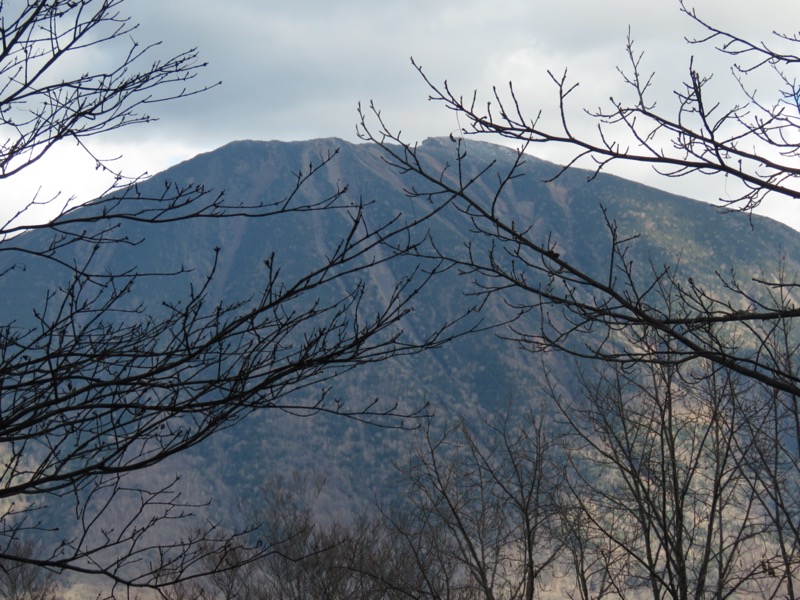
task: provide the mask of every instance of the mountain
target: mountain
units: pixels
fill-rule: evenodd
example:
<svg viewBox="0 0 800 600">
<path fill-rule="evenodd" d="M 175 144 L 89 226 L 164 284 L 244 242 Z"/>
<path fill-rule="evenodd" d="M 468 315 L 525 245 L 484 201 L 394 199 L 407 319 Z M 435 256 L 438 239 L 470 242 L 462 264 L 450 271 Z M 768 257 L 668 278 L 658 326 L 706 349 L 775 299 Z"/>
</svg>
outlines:
<svg viewBox="0 0 800 600">
<path fill-rule="evenodd" d="M 715 273 L 735 270 L 740 279 L 776 271 L 783 254 L 788 272 L 800 272 L 800 236 L 790 228 L 762 217 L 719 213 L 714 207 L 604 174 L 589 181 L 588 172 L 572 169 L 553 182 L 545 183 L 558 167 L 529 156 L 524 166 L 525 177 L 512 181 L 505 200 L 516 226 L 552 243 L 587 273 L 607 274 L 610 239 L 605 219 L 614 220 L 622 236 L 642 235 L 632 243 L 628 258 L 641 265 L 679 265 L 682 275 L 702 285 L 719 286 Z M 313 468 L 325 473 L 329 480 L 325 503 L 332 513 L 370 502 L 392 474 L 392 462 L 403 462 L 413 437 L 407 432 L 375 428 L 324 414 L 305 419 L 275 411 L 262 412 L 205 442 L 190 453 L 176 456 L 141 477 L 159 481 L 179 472 L 186 499 L 199 502 L 212 498 L 211 515 L 236 514 L 242 498 L 258 498 L 260 484 L 272 475 Z M 94 250 L 93 269 L 121 272 L 134 267 L 144 271 L 185 272 L 177 277 L 152 277 L 137 283 L 127 301 L 151 311 L 163 310 L 163 301 L 179 301 L 191 285 L 201 285 L 219 253 L 209 297 L 211 302 L 235 301 L 257 295 L 265 277 L 264 259 L 272 254 L 284 277 L 298 276 L 331 252 L 352 221 L 347 211 L 315 211 L 265 218 L 195 219 L 155 225 L 123 221 L 114 235 L 136 243 L 106 245 Z M 383 222 L 397 212 L 415 217 L 417 209 L 403 191 L 416 183 L 386 165 L 377 146 L 327 139 L 304 142 L 235 142 L 182 163 L 140 184 L 142 192 L 156 197 L 167 181 L 180 187 L 200 183 L 246 206 L 288 194 L 294 185 L 298 171 L 338 148 L 338 154 L 301 188 L 304 199 L 326 198 L 347 184 L 347 198 L 364 201 L 370 222 Z M 520 407 L 542 387 L 542 359 L 499 338 L 493 330 L 459 338 L 440 349 L 359 369 L 333 382 L 331 394 L 352 403 L 379 397 L 396 401 L 402 406 L 421 406 L 430 401 L 438 421 L 502 410 L 510 403 Z M 0 247 L 0 301 L 4 322 L 28 323 L 42 310 L 48 291 L 66 285 L 70 273 L 53 260 L 34 262 L 25 249 L 52 247 L 52 233 L 32 230 Z M 432 281 L 417 298 L 405 330 L 417 339 L 464 312 L 475 300 L 465 294 L 469 279 L 451 271 Z M 425 225 L 437 243 L 461 251 L 470 225 L 467 217 L 446 212 L 432 215 Z M 370 271 L 368 286 L 376 300 L 415 263 L 412 258 L 387 262 Z M 509 148 L 471 141 L 466 148 L 475 169 L 494 160 L 498 169 L 508 168 L 516 155 Z M 432 164 L 452 165 L 453 147 L 448 139 L 429 139 L 419 146 L 420 156 Z M 573 362 L 565 356 L 550 355 L 544 364 L 561 379 L 569 380 Z M 61 263 L 81 265 L 87 248 L 68 245 L 53 252 Z M 504 306 L 501 302 L 486 307 L 488 321 L 502 321 Z M 490 182 L 480 180 L 475 189 L 489 191 Z M 90 204 L 80 210 L 98 210 Z"/>
</svg>

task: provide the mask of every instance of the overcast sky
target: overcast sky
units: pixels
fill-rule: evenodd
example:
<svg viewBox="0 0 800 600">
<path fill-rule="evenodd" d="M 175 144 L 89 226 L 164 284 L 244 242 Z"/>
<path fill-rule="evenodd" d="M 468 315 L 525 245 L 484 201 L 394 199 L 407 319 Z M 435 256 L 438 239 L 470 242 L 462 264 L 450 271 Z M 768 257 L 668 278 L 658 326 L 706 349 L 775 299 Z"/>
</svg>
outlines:
<svg viewBox="0 0 800 600">
<path fill-rule="evenodd" d="M 409 140 L 449 134 L 460 126 L 452 113 L 427 100 L 427 88 L 408 60 L 413 56 L 435 82 L 447 79 L 453 88 L 466 94 L 513 80 L 531 114 L 554 107 L 554 89 L 545 72 L 565 70 L 582 86 L 576 109 L 583 103 L 591 107 L 620 94 L 621 80 L 614 66 L 625 63 L 625 40 L 629 26 L 639 49 L 645 52 L 645 67 L 657 72 L 656 91 L 667 98 L 686 73 L 690 54 L 701 52 L 696 67 L 709 72 L 721 68 L 712 57 L 686 45 L 683 37 L 694 29 L 688 18 L 680 14 L 677 0 L 381 0 L 229 0 L 223 3 L 198 0 L 128 0 L 121 9 L 141 24 L 135 39 L 144 43 L 164 40 L 157 53 L 169 54 L 197 46 L 208 65 L 197 80 L 200 85 L 222 80 L 222 85 L 197 97 L 157 107 L 158 123 L 117 132 L 92 141 L 92 148 L 103 157 L 123 155 L 120 164 L 128 173 L 155 172 L 236 139 L 295 140 L 334 136 L 355 142 L 356 105 L 374 100 L 391 126 L 402 131 Z M 795 0 L 760 0 L 757 7 L 751 0 L 698 0 L 693 4 L 706 20 L 744 35 L 765 37 L 773 30 L 800 30 L 800 3 Z M 87 200 L 103 188 L 90 160 L 76 156 L 74 148 L 65 145 L 42 166 L 5 190 L 22 198 L 40 184 L 45 195 L 60 190 Z M 710 184 L 683 184 L 655 179 L 650 173 L 621 165 L 617 173 L 696 197 L 725 194 Z M 770 214 L 800 229 L 800 212 L 790 210 L 785 203 Z M 533 149 L 542 158 L 561 159 L 546 146 Z"/>
</svg>

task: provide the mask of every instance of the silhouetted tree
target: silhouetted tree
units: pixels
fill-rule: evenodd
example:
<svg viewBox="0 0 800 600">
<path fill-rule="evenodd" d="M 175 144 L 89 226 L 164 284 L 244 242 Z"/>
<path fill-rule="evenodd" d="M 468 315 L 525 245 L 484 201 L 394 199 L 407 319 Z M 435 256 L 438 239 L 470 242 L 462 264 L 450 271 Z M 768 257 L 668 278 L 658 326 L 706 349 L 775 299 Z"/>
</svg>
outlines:
<svg viewBox="0 0 800 600">
<path fill-rule="evenodd" d="M 592 380 L 584 379 L 584 394 L 573 399 L 555 395 L 562 417 L 568 425 L 564 440 L 567 456 L 567 492 L 563 497 L 568 528 L 574 519 L 582 527 L 571 537 L 582 551 L 583 568 L 575 573 L 582 589 L 606 590 L 622 596 L 632 593 L 641 597 L 683 599 L 703 597 L 775 597 L 785 582 L 771 571 L 781 557 L 773 529 L 754 488 L 743 474 L 750 452 L 742 433 L 752 418 L 744 405 L 758 399 L 757 393 L 728 371 L 709 368 L 709 364 L 699 361 L 680 366 L 649 364 L 640 369 L 600 368 Z"/>
<path fill-rule="evenodd" d="M 471 426 L 464 422 L 442 433 L 427 432 L 409 463 L 399 467 L 403 492 L 396 507 L 385 511 L 384 515 L 393 543 L 413 558 L 412 564 L 393 582 L 387 575 L 380 578 L 414 598 L 504 600 L 531 600 L 551 584 L 553 569 L 560 556 L 562 547 L 557 526 L 559 512 L 557 498 L 560 491 L 562 469 L 557 465 L 554 442 L 546 432 L 548 427 L 543 418 L 532 414 L 522 418 L 511 418 L 509 414 Z"/>
<path fill-rule="evenodd" d="M 325 482 L 319 475 L 310 478 L 296 472 L 290 477 L 277 476 L 264 482 L 261 496 L 243 504 L 243 510 L 248 516 L 261 543 L 270 547 L 273 553 L 245 563 L 240 556 L 209 556 L 210 563 L 205 566 L 206 574 L 188 586 L 184 583 L 167 591 L 167 598 L 195 598 L 235 600 L 296 600 L 310 598 L 361 600 L 390 600 L 408 597 L 405 591 L 393 588 L 393 584 L 407 584 L 414 575 L 414 567 L 409 555 L 403 553 L 402 544 L 392 536 L 381 520 L 369 516 L 340 520 L 334 519 L 316 506 Z"/>
<path fill-rule="evenodd" d="M 56 574 L 48 569 L 18 560 L 1 560 L 0 565 L 0 595 L 9 600 L 57 600 L 62 597 L 59 594 L 59 585 Z M 37 554 L 35 545 L 31 542 L 22 542 L 14 545 L 13 550 L 15 557 L 32 558 Z"/>
<path fill-rule="evenodd" d="M 545 432 L 543 419 L 530 415 L 514 425 L 508 415 L 471 428 L 463 422 L 445 432 L 421 431 L 412 459 L 397 467 L 399 495 L 371 515 L 338 521 L 315 509 L 321 483 L 300 477 L 271 479 L 263 487 L 263 496 L 250 504 L 249 517 L 262 541 L 275 552 L 243 566 L 239 560 L 211 565 L 200 584 L 208 598 L 271 598 L 287 600 L 306 598 L 333 598 L 369 600 L 419 599 L 466 600 L 531 600 L 552 583 L 553 572 L 561 554 L 558 498 L 562 469 L 553 462 L 555 447 Z"/>
<path fill-rule="evenodd" d="M 733 181 L 741 183 L 740 195 L 723 199 L 731 209 L 752 210 L 767 196 L 798 197 L 799 173 L 794 163 L 799 147 L 792 139 L 800 127 L 800 119 L 795 102 L 798 92 L 789 71 L 800 59 L 789 51 L 800 43 L 796 36 L 776 34 L 769 42 L 749 41 L 712 27 L 681 2 L 681 10 L 708 33 L 691 44 L 715 44 L 719 52 L 735 61 L 731 70 L 741 97 L 709 98 L 705 93 L 710 81 L 690 64 L 688 79 L 675 92 L 680 100 L 675 116 L 659 112 L 649 98 L 651 76 L 643 72 L 642 58 L 628 39 L 629 68 L 619 70 L 632 91 L 630 103 L 612 99 L 609 108 L 589 111 L 594 127 L 573 129 L 569 98 L 576 85 L 550 74 L 556 85 L 558 118 L 552 131 L 536 109 L 527 114 L 510 85 L 506 95 L 496 88 L 487 104 L 479 104 L 477 92 L 464 99 L 445 84 L 439 87 L 417 66 L 431 91 L 431 99 L 456 112 L 464 125 L 463 138 L 453 138 L 453 161 L 445 166 L 427 162 L 414 145 L 395 135 L 375 106 L 361 112 L 360 136 L 383 146 L 386 161 L 409 177 L 408 195 L 442 204 L 462 214 L 469 225 L 462 230 L 468 253 L 454 254 L 448 246 L 433 245 L 425 249 L 475 277 L 475 295 L 511 297 L 511 305 L 527 316 L 532 308 L 543 318 L 516 322 L 511 336 L 532 349 L 558 349 L 580 356 L 619 362 L 636 362 L 653 358 L 647 347 L 619 348 L 613 331 L 656 328 L 674 342 L 672 352 L 659 358 L 675 363 L 700 356 L 781 391 L 797 395 L 800 385 L 795 369 L 779 364 L 758 350 L 768 344 L 762 325 L 800 316 L 788 293 L 785 304 L 775 305 L 771 291 L 781 285 L 793 285 L 792 277 L 780 282 L 774 273 L 742 283 L 734 274 L 717 274 L 725 294 L 717 294 L 680 277 L 673 265 L 633 265 L 626 254 L 630 243 L 642 233 L 620 231 L 612 217 L 608 217 L 608 252 L 601 272 L 584 272 L 570 256 L 557 249 L 551 235 L 535 232 L 529 223 L 515 222 L 507 209 L 508 191 L 514 179 L 524 175 L 525 152 L 538 144 L 561 144 L 575 150 L 575 157 L 554 175 L 554 180 L 582 160 L 591 160 L 597 174 L 611 161 L 649 164 L 669 176 L 724 175 L 730 195 Z M 480 135 L 498 135 L 520 143 L 516 162 L 509 167 L 497 161 L 483 164 L 471 159 L 468 140 Z M 777 90 L 764 103 L 748 85 L 748 77 L 762 74 L 777 76 Z M 773 41 L 789 46 L 778 50 L 769 45 Z"/>
<path fill-rule="evenodd" d="M 273 550 L 253 543 L 244 532 L 229 533 L 212 524 L 181 539 L 164 540 L 156 534 L 168 521 L 190 517 L 194 509 L 183 501 L 175 481 L 152 488 L 128 476 L 190 448 L 256 410 L 273 409 L 306 415 L 325 412 L 392 427 L 406 427 L 426 412 L 425 406 L 400 407 L 371 400 L 347 403 L 310 388 L 358 366 L 437 345 L 445 339 L 441 330 L 414 342 L 405 338 L 400 324 L 418 290 L 436 270 L 414 271 L 385 292 L 383 305 L 365 307 L 366 286 L 359 274 L 398 255 L 384 252 L 386 242 L 413 245 L 409 222 L 397 217 L 367 224 L 362 203 L 347 200 L 344 187 L 325 197 L 304 197 L 299 190 L 335 157 L 335 151 L 298 172 L 286 195 L 250 205 L 199 185 L 168 185 L 158 192 L 117 175 L 118 185 L 103 197 L 82 207 L 68 206 L 51 222 L 39 223 L 28 218 L 38 198 L 0 224 L 1 285 L 10 286 L 16 272 L 57 266 L 61 273 L 42 294 L 41 303 L 0 324 L 0 560 L 4 565 L 25 564 L 47 569 L 105 576 L 114 585 L 157 588 L 195 576 L 215 553 L 246 562 Z M 123 0 L 40 0 L 0 4 L 0 122 L 4 136 L 0 154 L 0 179 L 17 174 L 63 140 L 77 141 L 88 153 L 87 138 L 152 119 L 144 112 L 148 105 L 197 93 L 203 88 L 188 87 L 201 65 L 194 50 L 147 63 L 154 49 L 133 42 L 136 26 L 120 13 Z M 98 256 L 107 246 L 134 246 L 142 240 L 127 238 L 125 223 L 163 224 L 188 219 L 263 218 L 318 211 L 339 211 L 349 218 L 350 227 L 322 261 L 301 273 L 285 274 L 275 256 L 266 256 L 258 295 L 212 303 L 208 295 L 216 264 L 188 284 L 184 296 L 148 304 L 132 299 L 131 291 L 149 278 L 182 274 L 144 265 L 117 270 L 100 264 Z M 81 54 L 102 49 L 107 63 L 93 71 L 74 71 Z M 70 507 L 70 519 L 57 528 L 45 513 L 50 503 Z"/>
<path fill-rule="evenodd" d="M 430 162 L 415 144 L 403 141 L 374 106 L 361 112 L 361 137 L 382 145 L 386 161 L 408 177 L 407 194 L 448 214 L 460 224 L 461 247 L 436 241 L 417 249 L 421 256 L 443 260 L 470 280 L 469 292 L 484 303 L 496 300 L 515 311 L 502 335 L 533 352 L 556 350 L 603 365 L 613 374 L 584 398 L 589 406 L 562 399 L 568 429 L 582 441 L 581 480 L 574 493 L 575 528 L 568 528 L 570 547 L 584 583 L 590 578 L 597 584 L 591 593 L 621 594 L 634 578 L 657 594 L 680 597 L 713 589 L 719 598 L 738 593 L 796 595 L 796 574 L 800 549 L 798 448 L 800 380 L 797 361 L 797 275 L 783 266 L 743 280 L 735 273 L 708 273 L 712 286 L 685 276 L 675 264 L 633 264 L 629 247 L 643 232 L 622 230 L 606 212 L 607 247 L 599 250 L 597 268 L 589 269 L 554 240 L 559 232 L 543 232 L 511 209 L 513 180 L 524 175 L 525 152 L 539 144 L 562 145 L 575 153 L 550 181 L 557 182 L 573 166 L 589 162 L 591 180 L 611 162 L 650 165 L 667 177 L 718 176 L 725 181 L 724 209 L 750 211 L 768 197 L 796 200 L 800 195 L 798 86 L 793 71 L 798 63 L 798 35 L 777 33 L 765 40 L 751 40 L 713 26 L 681 1 L 680 10 L 704 33 L 687 43 L 712 47 L 730 64 L 733 89 L 718 93 L 692 60 L 686 79 L 675 87 L 676 104 L 656 104 L 642 54 L 627 40 L 628 67 L 619 70 L 631 95 L 591 110 L 571 107 L 576 85 L 566 75 L 549 74 L 555 86 L 554 120 L 524 105 L 511 86 L 492 90 L 486 103 L 476 93 L 463 96 L 418 70 L 429 86 L 431 98 L 458 114 L 463 131 L 452 138 L 452 160 L 446 164 Z M 520 144 L 515 163 L 475 160 L 470 136 L 500 136 Z M 588 486 L 597 504 L 591 509 L 580 502 Z M 751 547 L 753 535 L 767 545 L 760 553 Z M 696 548 L 704 557 L 698 562 L 690 557 Z M 592 513 L 614 521 L 596 522 Z M 682 404 L 680 414 L 668 410 Z"/>
</svg>

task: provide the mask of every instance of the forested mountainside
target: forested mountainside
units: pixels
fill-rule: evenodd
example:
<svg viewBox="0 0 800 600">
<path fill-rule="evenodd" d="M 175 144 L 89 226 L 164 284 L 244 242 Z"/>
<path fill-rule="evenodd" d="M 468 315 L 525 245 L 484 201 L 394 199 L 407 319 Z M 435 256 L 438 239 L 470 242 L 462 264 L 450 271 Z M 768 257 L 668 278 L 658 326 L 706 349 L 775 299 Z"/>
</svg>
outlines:
<svg viewBox="0 0 800 600">
<path fill-rule="evenodd" d="M 427 240 L 456 254 L 467 251 L 463 241 L 471 226 L 469 214 L 431 211 L 434 200 L 410 199 L 406 193 L 416 182 L 385 163 L 379 146 L 327 139 L 302 142 L 236 142 L 186 161 L 137 185 L 139 196 L 158 197 L 167 182 L 177 187 L 202 184 L 210 196 L 223 192 L 229 203 L 250 207 L 285 199 L 284 209 L 265 217 L 194 218 L 156 224 L 122 220 L 113 233 L 119 242 L 92 246 L 58 243 L 58 230 L 26 233 L 0 246 L 0 307 L 19 330 L 33 327 L 53 308 L 75 274 L 63 265 L 88 265 L 95 273 L 133 271 L 150 274 L 133 282 L 114 318 L 133 319 L 159 313 L 190 298 L 193 290 L 204 289 L 206 306 L 255 303 L 272 276 L 287 286 L 323 265 L 349 233 L 359 206 L 363 208 L 361 227 L 424 220 L 407 234 L 423 247 Z M 789 273 L 799 272 L 800 239 L 795 231 L 767 219 L 738 214 L 720 215 L 714 207 L 604 174 L 590 180 L 586 171 L 570 170 L 548 183 L 557 166 L 526 156 L 524 176 L 512 180 L 504 193 L 513 223 L 599 279 L 608 277 L 612 226 L 620 237 L 632 238 L 626 255 L 644 279 L 667 266 L 681 278 L 724 294 L 717 275 L 735 272 L 738 279 L 771 278 L 782 268 Z M 561 353 L 536 354 L 505 339 L 503 323 L 516 313 L 507 301 L 476 298 L 472 284 L 479 276 L 453 266 L 434 276 L 409 300 L 410 311 L 399 326 L 411 340 L 421 340 L 450 323 L 453 334 L 479 329 L 429 351 L 370 364 L 296 390 L 292 396 L 307 405 L 324 396 L 325 407 L 367 405 L 375 398 L 413 414 L 429 405 L 435 426 L 507 410 L 520 411 L 545 393 L 545 372 L 568 395 L 576 382 L 576 360 Z M 335 415 L 294 408 L 289 404 L 258 412 L 193 448 L 132 477 L 136 481 L 167 481 L 176 473 L 185 498 L 202 505 L 196 512 L 236 521 L 242 501 L 257 502 L 261 484 L 278 474 L 317 469 L 328 477 L 323 505 L 333 517 L 360 510 L 391 490 L 392 464 L 406 461 L 414 434 L 399 428 L 376 427 Z M 435 269 L 438 261 L 411 253 L 388 260 L 397 240 L 389 240 L 389 245 L 372 247 L 363 260 L 377 264 L 358 273 L 365 291 L 359 309 L 365 314 L 378 311 L 400 280 Z M 476 171 L 491 163 L 490 171 L 473 185 L 490 193 L 493 172 L 507 170 L 516 155 L 511 149 L 480 142 L 467 142 L 467 163 Z M 444 172 L 455 164 L 451 140 L 431 139 L 421 143 L 418 154 Z M 319 288 L 319 299 L 345 293 L 356 278 L 345 276 Z M 335 196 L 337 205 L 292 213 L 290 207 Z M 61 521 L 58 499 L 41 512 L 44 522 Z M 329 161 L 294 191 L 299 175 L 331 157 Z M 102 203 L 79 208 L 88 213 L 102 209 Z M 123 502 L 105 517 L 126 512 Z M 401 423 L 411 428 L 423 421 L 412 418 Z"/>
</svg>

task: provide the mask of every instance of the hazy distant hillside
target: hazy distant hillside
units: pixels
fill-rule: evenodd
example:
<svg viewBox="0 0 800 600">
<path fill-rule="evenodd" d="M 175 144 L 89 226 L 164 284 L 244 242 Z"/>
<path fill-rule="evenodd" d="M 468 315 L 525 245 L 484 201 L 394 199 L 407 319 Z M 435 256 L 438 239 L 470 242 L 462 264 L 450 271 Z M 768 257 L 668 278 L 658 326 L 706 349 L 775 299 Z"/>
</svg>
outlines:
<svg viewBox="0 0 800 600">
<path fill-rule="evenodd" d="M 781 253 L 788 257 L 790 272 L 800 272 L 800 236 L 789 228 L 766 219 L 735 214 L 719 217 L 713 207 L 603 174 L 589 183 L 585 172 L 570 171 L 553 183 L 542 183 L 555 166 L 531 157 L 525 165 L 526 177 L 515 180 L 508 192 L 517 226 L 556 243 L 559 250 L 588 273 L 604 274 L 610 244 L 602 207 L 625 235 L 643 234 L 632 246 L 630 258 L 640 265 L 679 264 L 680 273 L 708 286 L 715 285 L 714 273 L 735 269 L 741 278 L 775 270 Z M 252 495 L 267 474 L 314 467 L 327 473 L 332 482 L 330 507 L 343 507 L 354 497 L 369 503 L 380 481 L 391 471 L 391 461 L 402 460 L 408 433 L 373 429 L 346 420 L 323 416 L 303 419 L 275 411 L 258 415 L 198 448 L 192 456 L 180 456 L 157 468 L 160 474 L 181 472 L 188 498 L 213 498 L 216 513 L 234 510 L 240 497 Z M 123 235 L 143 243 L 103 247 L 99 264 L 124 270 L 125 265 L 166 271 L 188 268 L 186 277 L 148 279 L 136 288 L 131 299 L 157 311 L 164 299 L 178 299 L 192 281 L 200 281 L 211 269 L 215 246 L 221 248 L 210 299 L 231 301 L 256 294 L 264 275 L 264 258 L 273 252 L 285 276 L 305 269 L 330 252 L 349 224 L 346 213 L 316 212 L 264 219 L 197 220 L 160 225 L 122 224 Z M 173 167 L 142 184 L 142 189 L 160 189 L 166 179 L 181 184 L 199 182 L 245 204 L 286 194 L 295 182 L 295 172 L 337 147 L 340 155 L 302 188 L 307 197 L 324 196 L 347 184 L 349 197 L 370 203 L 368 216 L 378 222 L 399 209 L 411 217 L 417 209 L 402 191 L 413 183 L 384 164 L 377 146 L 328 139 L 303 142 L 236 142 Z M 431 402 L 440 422 L 458 414 L 473 414 L 477 407 L 490 411 L 511 401 L 520 406 L 538 389 L 542 361 L 487 332 L 463 338 L 435 352 L 385 363 L 349 374 L 335 384 L 332 394 L 347 401 L 384 397 L 410 407 Z M 0 273 L 13 264 L 28 266 L 0 279 L 0 306 L 9 322 L 13 314 L 23 324 L 67 274 L 53 263 L 35 264 L 19 252 L 0 252 Z M 406 327 L 420 336 L 462 313 L 474 300 L 463 295 L 467 281 L 452 272 L 435 281 L 419 298 Z M 427 223 L 438 243 L 458 245 L 469 221 L 449 215 L 437 215 Z M 495 159 L 501 169 L 514 155 L 506 148 L 472 141 L 467 148 L 475 167 Z M 414 263 L 398 260 L 371 271 L 369 286 L 377 296 Z M 449 140 L 431 139 L 420 145 L 425 159 L 443 166 L 453 159 Z M 547 364 L 560 378 L 569 379 L 571 360 L 562 356 L 547 356 Z M 50 240 L 31 232 L 19 243 L 44 248 Z M 489 306 L 486 319 L 502 321 L 503 305 Z M 67 247 L 58 257 L 67 262 L 75 260 Z"/>
</svg>

